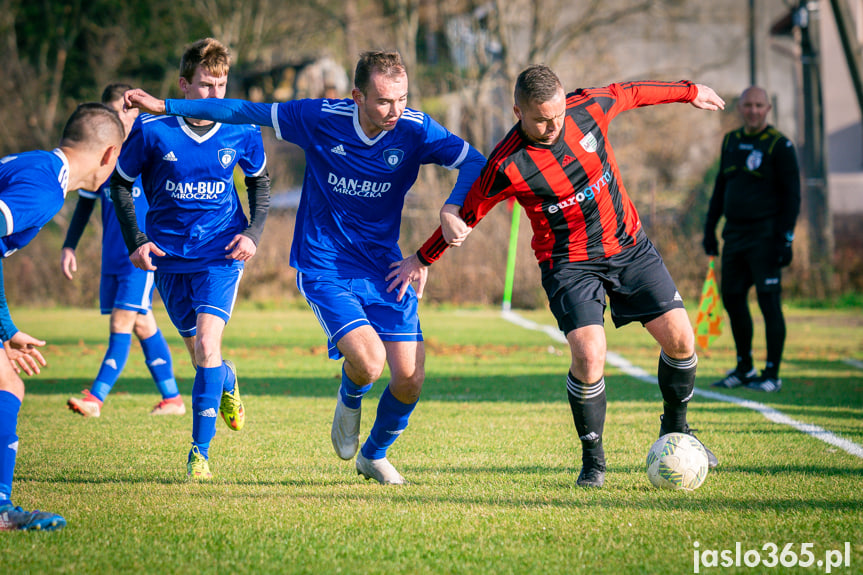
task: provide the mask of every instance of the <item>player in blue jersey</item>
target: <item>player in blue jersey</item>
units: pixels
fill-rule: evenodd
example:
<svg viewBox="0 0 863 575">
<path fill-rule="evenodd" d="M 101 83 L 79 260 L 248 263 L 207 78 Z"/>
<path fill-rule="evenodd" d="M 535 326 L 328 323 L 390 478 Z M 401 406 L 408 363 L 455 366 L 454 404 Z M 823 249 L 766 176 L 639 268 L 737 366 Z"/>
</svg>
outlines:
<svg viewBox="0 0 863 575">
<path fill-rule="evenodd" d="M 17 421 L 25 389 L 20 373 L 31 375 L 47 364 L 38 348 L 46 343 L 18 330 L 11 319 L 3 287 L 2 260 L 29 243 L 38 232 L 62 208 L 67 191 L 73 188 L 96 190 L 113 171 L 124 137 L 123 126 L 115 112 L 102 104 L 90 103 L 79 106 L 66 123 L 58 148 L 51 151 L 33 151 L 0 158 L 0 338 L 4 342 L 0 352 L 0 530 L 49 530 L 61 528 L 67 523 L 63 517 L 49 512 L 25 511 L 11 503 L 13 475 L 18 446 Z"/>
<path fill-rule="evenodd" d="M 76 248 L 94 208 L 97 199 L 101 199 L 102 237 L 102 250 L 100 296 L 100 308 L 103 315 L 110 314 L 110 332 L 109 343 L 99 371 L 90 389 L 83 392 L 83 398 L 71 397 L 67 403 L 70 409 L 84 416 L 99 417 L 103 403 L 125 367 L 130 350 L 132 333 L 139 339 L 148 368 L 162 397 L 161 401 L 150 411 L 151 415 L 184 415 L 186 410 L 174 376 L 170 350 L 152 312 L 153 272 L 140 270 L 134 267 L 129 259 L 110 195 L 109 180 L 95 192 L 79 190 L 79 196 L 62 249 L 61 268 L 65 277 L 71 281 L 77 269 Z M 123 109 L 123 93 L 132 88 L 129 84 L 112 83 L 103 90 L 101 101 L 117 112 L 128 134 L 138 113 L 137 109 Z M 148 206 L 139 180 L 132 191 L 138 224 L 143 229 Z"/>
<path fill-rule="evenodd" d="M 137 89 L 126 94 L 126 103 L 152 112 L 204 118 L 222 122 L 247 123 L 273 127 L 278 138 L 295 143 L 305 150 L 306 169 L 289 263 L 298 270 L 297 284 L 327 334 L 330 358 L 344 360 L 331 437 L 337 455 L 347 461 L 356 455 L 356 472 L 384 484 L 404 484 L 404 478 L 386 458 L 387 449 L 404 430 L 419 397 L 424 378 L 425 353 L 417 310 L 417 295 L 413 290 L 401 301 L 387 292 L 385 279 L 389 264 L 402 258 L 397 242 L 405 196 L 416 180 L 421 164 L 436 164 L 459 171 L 457 182 L 440 215 L 448 242 L 458 246 L 470 230 L 457 215 L 458 209 L 485 161 L 483 155 L 422 112 L 406 108 L 409 80 L 399 53 L 392 52 L 366 52 L 357 63 L 352 99 L 309 99 L 270 104 L 254 104 L 240 100 L 160 101 Z M 378 403 L 377 416 L 367 440 L 358 452 L 362 399 L 389 364 L 391 378 Z"/>
<path fill-rule="evenodd" d="M 156 283 L 171 320 L 183 338 L 198 367 L 192 393 L 193 418 L 192 445 L 186 464 L 190 479 L 211 479 L 208 448 L 216 432 L 216 416 L 219 411 L 230 429 L 238 431 L 244 426 L 245 410 L 240 398 L 234 365 L 221 356 L 222 333 L 232 313 L 245 262 L 255 255 L 269 205 L 269 181 L 262 139 L 258 126 L 235 126 L 187 117 L 160 117 L 143 114 L 138 117 L 125 144 L 111 180 L 111 193 L 132 263 L 141 270 L 154 270 Z M 224 97 L 230 64 L 229 49 L 209 37 L 191 44 L 181 57 L 179 85 L 187 100 Z M 149 207 L 146 219 L 146 235 L 137 225 L 132 190 L 133 183 L 140 174 Z M 236 165 L 244 171 L 252 220 L 248 222 L 232 180 Z"/>
</svg>

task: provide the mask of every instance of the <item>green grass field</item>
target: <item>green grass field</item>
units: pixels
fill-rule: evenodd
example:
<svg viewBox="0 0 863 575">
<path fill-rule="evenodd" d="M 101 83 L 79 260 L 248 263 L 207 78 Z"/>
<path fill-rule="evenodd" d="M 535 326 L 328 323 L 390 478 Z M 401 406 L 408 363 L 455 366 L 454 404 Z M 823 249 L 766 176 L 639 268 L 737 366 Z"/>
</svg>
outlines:
<svg viewBox="0 0 863 575">
<path fill-rule="evenodd" d="M 497 310 L 421 309 L 427 344 L 427 377 L 422 398 L 409 427 L 388 455 L 411 485 L 387 488 L 364 480 L 334 454 L 328 437 L 341 364 L 327 360 L 322 332 L 308 309 L 238 309 L 225 335 L 225 355 L 237 364 L 248 420 L 241 433 L 230 432 L 221 420 L 209 454 L 215 479 L 210 485 L 189 484 L 184 471 L 191 433 L 192 417 L 154 418 L 147 414 L 158 399 L 137 344 L 99 419 L 84 419 L 66 410 L 66 399 L 90 386 L 107 344 L 107 320 L 92 310 L 13 310 L 18 328 L 50 341 L 44 352 L 50 367 L 26 381 L 27 395 L 19 419 L 20 444 L 13 497 L 17 505 L 60 512 L 69 521 L 66 529 L 51 533 L 0 533 L 0 552 L 5 573 L 692 573 L 699 553 L 702 573 L 822 573 L 841 551 L 851 564 L 832 567 L 833 573 L 863 573 L 863 459 L 740 406 L 695 396 L 688 420 L 720 459 L 720 467 L 693 493 L 660 491 L 651 486 L 644 471 L 645 456 L 659 429 L 660 390 L 611 368 L 607 371 L 608 411 L 605 439 L 609 468 L 602 491 L 576 488 L 580 452 L 564 389 L 569 351 L 540 332 L 524 330 L 501 319 Z M 764 403 L 800 422 L 814 424 L 863 446 L 863 372 L 842 360 L 863 360 L 863 312 L 854 310 L 789 310 L 783 391 L 775 395 L 736 389 L 725 393 Z M 707 567 L 722 549 L 734 552 L 737 543 L 769 560 L 770 543 L 798 554 L 811 542 L 811 567 Z M 608 329 L 609 347 L 653 375 L 659 351 L 641 328 Z M 725 333 L 708 355 L 700 354 L 698 387 L 704 389 L 734 363 L 730 333 Z M 193 373 L 184 347 L 163 314 L 158 316 L 173 352 L 178 380 L 189 407 Z M 367 434 L 386 375 L 366 400 L 362 439 Z M 554 323 L 547 311 L 522 314 L 539 323 Z M 756 360 L 763 365 L 763 331 L 756 330 Z"/>
</svg>

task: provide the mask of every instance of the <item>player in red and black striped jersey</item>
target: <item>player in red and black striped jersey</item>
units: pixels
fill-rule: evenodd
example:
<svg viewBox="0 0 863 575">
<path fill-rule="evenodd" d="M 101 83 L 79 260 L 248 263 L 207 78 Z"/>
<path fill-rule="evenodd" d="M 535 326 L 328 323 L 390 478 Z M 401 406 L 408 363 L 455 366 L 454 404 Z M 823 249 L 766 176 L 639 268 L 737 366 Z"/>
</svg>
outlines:
<svg viewBox="0 0 863 575">
<path fill-rule="evenodd" d="M 566 93 L 554 72 L 545 66 L 533 66 L 523 71 L 516 82 L 514 111 L 519 122 L 495 148 L 481 174 L 469 192 L 460 213 L 468 226 L 474 226 L 498 203 L 513 196 L 525 209 L 533 227 L 532 245 L 542 272 L 542 282 L 558 324 L 570 343 L 572 361 L 566 384 L 574 421 L 583 446 L 583 466 L 577 482 L 581 486 L 601 487 L 604 481 L 605 461 L 602 439 L 606 407 L 604 369 L 606 349 L 603 315 L 607 295 L 616 327 L 640 320 L 661 346 L 658 377 L 665 405 L 659 433 L 690 432 L 686 419 L 686 408 L 694 387 L 696 362 L 693 331 L 681 298 L 658 253 L 643 230 L 637 212 L 624 188 L 608 135 L 609 122 L 622 111 L 643 106 L 686 101 L 701 109 L 718 110 L 725 104 L 709 87 L 688 82 L 629 82 Z M 412 281 L 419 281 L 418 294 L 422 294 L 424 275 L 420 270 L 440 258 L 448 245 L 458 245 L 438 229 L 413 256 L 393 264 L 391 288 L 404 292 Z M 718 465 L 715 456 L 709 452 L 712 467 Z"/>
</svg>

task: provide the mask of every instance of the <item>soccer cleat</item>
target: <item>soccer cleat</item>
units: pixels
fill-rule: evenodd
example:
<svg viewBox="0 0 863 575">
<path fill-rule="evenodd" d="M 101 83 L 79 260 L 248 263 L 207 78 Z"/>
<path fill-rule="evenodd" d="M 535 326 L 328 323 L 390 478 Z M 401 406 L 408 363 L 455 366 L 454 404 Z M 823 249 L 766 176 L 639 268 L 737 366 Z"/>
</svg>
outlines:
<svg viewBox="0 0 863 575">
<path fill-rule="evenodd" d="M 718 467 L 718 459 L 713 452 L 696 437 L 694 432 L 698 430 L 691 428 L 686 422 L 683 429 L 677 432 L 686 434 L 696 439 L 703 447 L 708 457 L 708 468 L 711 469 Z M 660 415 L 660 419 L 661 423 L 660 427 L 659 436 L 660 437 L 672 432 L 664 429 L 662 421 L 664 416 Z"/>
<path fill-rule="evenodd" d="M 331 435 L 332 444 L 337 454 L 341 459 L 350 460 L 357 453 L 359 445 L 359 437 L 361 417 L 361 407 L 354 409 L 348 407 L 343 403 L 340 393 L 337 397 L 337 403 L 332 424 Z"/>
<path fill-rule="evenodd" d="M 84 396 L 83 398 L 70 398 L 67 402 L 68 409 L 85 417 L 100 417 L 103 402 L 91 394 L 89 390 L 85 390 L 82 392 Z"/>
<path fill-rule="evenodd" d="M 66 520 L 59 515 L 48 512 L 43 512 L 38 510 L 30 511 L 25 511 L 20 507 L 16 507 L 11 504 L 0 506 L 0 531 L 27 530 L 41 530 L 48 531 L 60 529 L 66 525 Z"/>
<path fill-rule="evenodd" d="M 386 458 L 378 459 L 367 459 L 360 451 L 356 456 L 356 460 L 355 464 L 358 475 L 362 475 L 366 480 L 373 479 L 384 485 L 398 485 L 407 483 L 403 476 L 390 464 Z"/>
<path fill-rule="evenodd" d="M 722 379 L 712 383 L 711 386 L 716 387 L 731 389 L 745 385 L 749 383 L 756 378 L 757 372 L 755 368 L 751 368 L 748 372 L 744 372 L 736 368 L 727 372 L 727 375 Z"/>
<path fill-rule="evenodd" d="M 220 404 L 220 414 L 229 428 L 235 431 L 241 430 L 244 426 L 245 416 L 244 407 L 240 397 L 235 365 L 230 361 L 225 359 L 224 364 L 233 372 L 235 379 L 235 386 L 233 392 L 223 391 Z"/>
<path fill-rule="evenodd" d="M 150 415 L 178 415 L 182 416 L 186 413 L 186 409 L 182 397 L 179 395 L 172 398 L 164 399 L 155 406 L 150 413 Z"/>
<path fill-rule="evenodd" d="M 212 474 L 209 468 L 208 461 L 200 452 L 197 446 L 193 446 L 190 452 L 187 464 L 187 475 L 192 480 L 200 480 L 204 481 L 212 479 Z"/>
<path fill-rule="evenodd" d="M 769 376 L 762 373 L 762 375 L 752 380 L 747 386 L 748 389 L 770 393 L 780 391 L 782 387 L 782 381 L 780 378 L 773 376 Z"/>
<path fill-rule="evenodd" d="M 595 466 L 590 466 L 584 465 L 581 470 L 577 479 L 577 485 L 581 487 L 594 488 L 602 488 L 604 483 L 604 468 L 600 468 Z"/>
</svg>

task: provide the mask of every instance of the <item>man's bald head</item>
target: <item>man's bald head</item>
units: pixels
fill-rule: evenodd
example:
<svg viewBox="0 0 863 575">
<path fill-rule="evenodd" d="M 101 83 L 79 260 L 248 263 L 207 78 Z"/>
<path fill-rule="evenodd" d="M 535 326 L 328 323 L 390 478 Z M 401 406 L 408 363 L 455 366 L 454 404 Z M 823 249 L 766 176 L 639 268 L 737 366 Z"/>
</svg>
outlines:
<svg viewBox="0 0 863 575">
<path fill-rule="evenodd" d="M 764 130 L 768 124 L 767 117 L 772 108 L 766 91 L 762 88 L 758 86 L 750 86 L 744 90 L 737 104 L 737 108 L 743 120 L 745 132 L 749 134 L 755 134 Z"/>
</svg>

